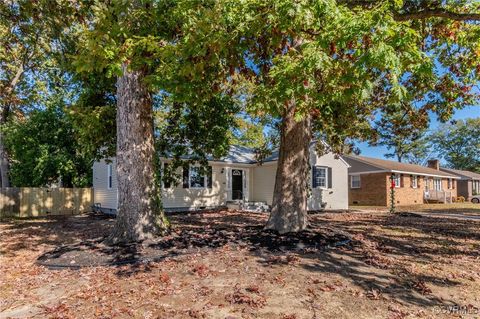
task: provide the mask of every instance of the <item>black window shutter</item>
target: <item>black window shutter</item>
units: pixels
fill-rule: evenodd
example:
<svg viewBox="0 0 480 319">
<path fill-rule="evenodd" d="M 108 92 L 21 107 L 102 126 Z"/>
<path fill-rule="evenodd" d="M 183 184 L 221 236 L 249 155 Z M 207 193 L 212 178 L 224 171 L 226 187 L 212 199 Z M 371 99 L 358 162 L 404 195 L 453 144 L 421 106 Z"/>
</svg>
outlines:
<svg viewBox="0 0 480 319">
<path fill-rule="evenodd" d="M 328 188 L 331 189 L 332 187 L 332 179 L 333 181 L 332 168 L 330 167 L 328 167 Z"/>
<path fill-rule="evenodd" d="M 316 180 L 316 166 L 312 166 L 312 188 L 316 188 L 317 187 Z"/>
<path fill-rule="evenodd" d="M 184 166 L 183 169 L 183 188 L 189 188 L 189 168 L 188 166 Z"/>
<path fill-rule="evenodd" d="M 212 167 L 210 166 L 208 166 L 207 171 L 207 188 L 212 188 Z"/>
<path fill-rule="evenodd" d="M 170 188 L 171 186 L 171 185 L 170 181 L 165 181 L 164 179 L 164 188 Z M 165 173 L 168 166 L 168 163 L 164 163 L 164 166 L 162 177 L 165 178 Z"/>
</svg>

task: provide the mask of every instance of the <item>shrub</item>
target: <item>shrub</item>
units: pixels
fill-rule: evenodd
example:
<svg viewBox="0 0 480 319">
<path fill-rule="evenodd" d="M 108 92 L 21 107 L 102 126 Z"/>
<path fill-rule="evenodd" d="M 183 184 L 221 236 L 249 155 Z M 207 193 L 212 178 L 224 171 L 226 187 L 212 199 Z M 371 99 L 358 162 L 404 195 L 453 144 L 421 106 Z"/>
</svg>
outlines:
<svg viewBox="0 0 480 319">
<path fill-rule="evenodd" d="M 456 198 L 456 202 L 461 202 L 461 203 L 465 202 L 465 197 L 461 196 L 459 196 Z"/>
</svg>

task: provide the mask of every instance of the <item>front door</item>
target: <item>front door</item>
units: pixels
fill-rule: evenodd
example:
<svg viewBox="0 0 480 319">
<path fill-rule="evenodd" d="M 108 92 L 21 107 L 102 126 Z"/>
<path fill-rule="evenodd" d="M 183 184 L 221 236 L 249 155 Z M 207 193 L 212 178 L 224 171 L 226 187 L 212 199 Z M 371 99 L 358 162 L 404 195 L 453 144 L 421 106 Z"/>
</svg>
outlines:
<svg viewBox="0 0 480 319">
<path fill-rule="evenodd" d="M 238 169 L 232 169 L 232 200 L 242 200 L 243 198 L 243 171 Z"/>
</svg>

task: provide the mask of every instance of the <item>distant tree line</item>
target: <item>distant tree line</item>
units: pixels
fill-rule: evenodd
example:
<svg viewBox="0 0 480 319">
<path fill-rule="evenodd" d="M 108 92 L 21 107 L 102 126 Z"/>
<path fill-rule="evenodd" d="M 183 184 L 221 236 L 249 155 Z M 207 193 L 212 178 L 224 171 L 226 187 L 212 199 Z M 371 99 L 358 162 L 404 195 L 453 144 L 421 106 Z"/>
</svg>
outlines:
<svg viewBox="0 0 480 319">
<path fill-rule="evenodd" d="M 381 145 L 386 147 L 390 151 L 384 155 L 387 157 L 394 158 L 398 161 L 416 164 L 425 164 L 428 159 L 433 158 L 442 159 L 448 167 L 462 170 L 466 170 L 480 172 L 480 118 L 470 118 L 463 120 L 454 120 L 439 125 L 436 129 L 428 130 L 428 125 L 429 121 L 428 116 L 420 120 L 424 123 L 416 126 L 414 122 L 420 119 L 413 119 L 407 114 L 396 113 L 392 116 L 382 118 L 376 122 L 376 131 L 375 138 L 370 141 L 370 145 L 375 146 Z"/>
</svg>

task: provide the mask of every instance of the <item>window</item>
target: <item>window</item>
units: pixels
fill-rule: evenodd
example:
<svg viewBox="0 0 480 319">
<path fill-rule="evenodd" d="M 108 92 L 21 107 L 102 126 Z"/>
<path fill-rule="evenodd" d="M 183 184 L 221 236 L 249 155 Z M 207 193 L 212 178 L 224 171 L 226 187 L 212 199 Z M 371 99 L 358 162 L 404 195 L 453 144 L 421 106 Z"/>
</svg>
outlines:
<svg viewBox="0 0 480 319">
<path fill-rule="evenodd" d="M 314 172 L 314 183 L 313 187 L 316 188 L 314 187 L 326 188 L 327 186 L 327 168 L 325 167 L 315 167 Z"/>
<path fill-rule="evenodd" d="M 418 186 L 418 176 L 414 175 L 412 175 L 411 178 L 411 187 L 413 188 L 417 188 Z"/>
<path fill-rule="evenodd" d="M 212 188 L 212 168 L 213 167 L 209 166 L 203 169 L 203 171 L 201 167 L 193 166 L 187 167 L 189 166 L 184 166 L 183 171 L 183 188 Z"/>
<path fill-rule="evenodd" d="M 438 178 L 435 178 L 433 181 L 433 186 L 434 190 L 441 191 L 442 189 L 442 180 Z"/>
<path fill-rule="evenodd" d="M 361 186 L 360 175 L 352 175 L 351 178 L 351 188 L 360 188 Z"/>
<path fill-rule="evenodd" d="M 399 174 L 395 174 L 394 176 L 393 174 L 393 182 L 395 186 L 395 188 L 400 188 L 401 186 L 401 176 Z"/>
<path fill-rule="evenodd" d="M 480 192 L 480 181 L 476 180 L 472 182 L 473 185 L 472 190 L 472 194 L 475 195 L 479 194 Z"/>
<path fill-rule="evenodd" d="M 205 176 L 201 174 L 201 168 L 199 167 L 190 167 L 190 172 L 189 176 L 190 186 L 192 188 L 204 188 L 205 186 Z"/>
<path fill-rule="evenodd" d="M 426 190 L 427 192 L 430 188 L 429 183 L 429 179 L 428 177 L 424 177 L 425 192 Z"/>
<path fill-rule="evenodd" d="M 110 189 L 113 187 L 113 171 L 112 164 L 108 164 L 107 167 L 107 188 Z"/>
</svg>

